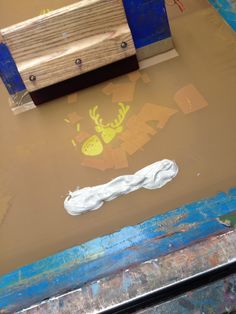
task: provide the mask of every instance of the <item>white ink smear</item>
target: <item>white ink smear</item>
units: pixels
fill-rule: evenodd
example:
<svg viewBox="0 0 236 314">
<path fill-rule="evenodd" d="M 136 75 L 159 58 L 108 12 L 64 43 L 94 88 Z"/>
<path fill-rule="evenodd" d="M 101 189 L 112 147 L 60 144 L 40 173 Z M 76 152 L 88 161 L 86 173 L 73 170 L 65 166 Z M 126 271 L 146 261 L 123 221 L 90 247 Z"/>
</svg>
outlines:
<svg viewBox="0 0 236 314">
<path fill-rule="evenodd" d="M 161 188 L 175 177 L 178 172 L 178 165 L 173 161 L 165 159 L 154 163 L 140 170 L 132 175 L 126 175 L 118 177 L 105 184 L 92 187 L 87 187 L 70 192 L 64 202 L 64 206 L 67 212 L 72 215 L 79 215 L 85 212 L 95 210 L 101 207 L 105 202 L 110 201 L 120 196 L 124 195 L 142 188 L 149 189 L 154 189 Z"/>
</svg>

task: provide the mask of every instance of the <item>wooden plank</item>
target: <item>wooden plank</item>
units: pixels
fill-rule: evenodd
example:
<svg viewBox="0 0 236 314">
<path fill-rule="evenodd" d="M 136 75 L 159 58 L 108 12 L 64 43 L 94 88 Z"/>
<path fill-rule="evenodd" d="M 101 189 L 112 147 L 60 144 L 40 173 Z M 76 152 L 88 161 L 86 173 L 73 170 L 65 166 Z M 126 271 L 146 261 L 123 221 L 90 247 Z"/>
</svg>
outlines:
<svg viewBox="0 0 236 314">
<path fill-rule="evenodd" d="M 30 93 L 31 97 L 36 105 L 42 104 L 43 103 L 65 95 L 71 93 L 75 92 L 93 85 L 98 84 L 106 80 L 112 79 L 118 76 L 126 74 L 127 72 L 131 72 L 137 70 L 139 66 L 137 59 L 135 55 L 123 59 L 88 72 L 82 74 L 72 78 L 63 81 L 53 85 L 48 86 Z"/>
<path fill-rule="evenodd" d="M 184 290 L 187 291 L 186 286 L 190 288 L 189 294 L 193 303 L 189 302 L 192 306 L 202 306 L 201 310 L 213 300 L 218 296 L 219 300 L 214 303 L 213 308 L 222 305 L 235 305 L 236 296 L 232 286 L 224 296 L 229 302 L 221 304 L 218 302 L 223 299 L 219 297 L 220 289 L 218 292 L 209 290 L 215 294 L 208 297 L 203 301 L 203 291 L 206 293 L 208 289 L 193 291 L 193 284 L 200 286 L 195 282 L 200 281 L 218 280 L 216 276 L 221 278 L 235 271 L 236 229 L 219 236 L 213 236 L 187 247 L 183 249 L 167 255 L 125 268 L 116 273 L 85 285 L 81 288 L 62 295 L 51 298 L 21 312 L 27 314 L 38 314 L 42 313 L 53 314 L 58 312 L 63 313 L 78 313 L 82 314 L 103 313 L 134 313 L 140 303 L 142 308 L 151 301 L 156 304 L 160 302 L 164 297 L 169 299 Z M 146 313 L 196 313 L 193 311 L 184 311 L 184 301 L 177 306 L 176 301 L 183 299 L 183 296 L 166 303 L 160 306 L 163 312 L 159 310 L 159 306 L 155 307 L 153 311 Z M 166 306 L 170 303 L 175 306 L 177 311 L 173 311 Z M 225 311 L 212 312 L 208 309 L 205 313 L 222 313 Z M 224 287 L 227 288 L 227 281 L 224 279 Z M 217 282 L 212 284 L 214 288 L 218 287 Z M 127 308 L 124 307 L 127 302 L 128 304 Z"/>
<path fill-rule="evenodd" d="M 124 228 L 113 234 L 99 238 L 44 259 L 15 271 L 0 278 L 0 308 L 6 309 L 4 313 L 29 306 L 51 296 L 57 295 L 81 287 L 86 283 L 113 274 L 118 271 L 146 261 L 152 259 L 161 257 L 186 247 L 209 236 L 223 233 L 231 228 L 217 220 L 220 216 L 236 211 L 236 188 L 232 188 L 228 193 L 220 193 L 213 197 L 205 199 L 189 204 L 153 218 L 138 225 Z"/>
<path fill-rule="evenodd" d="M 74 4 L 48 13 L 7 28 L 3 29 L 1 33 L 5 42 L 8 46 L 16 62 L 19 71 L 28 90 L 33 91 L 57 83 L 130 56 L 135 55 L 135 50 L 130 30 L 126 18 L 122 2 L 122 0 L 81 0 Z M 80 65 L 75 63 L 77 59 L 81 61 Z M 29 76 L 33 76 L 35 80 L 31 81 Z M 126 44 L 122 46 L 123 41 Z"/>
</svg>

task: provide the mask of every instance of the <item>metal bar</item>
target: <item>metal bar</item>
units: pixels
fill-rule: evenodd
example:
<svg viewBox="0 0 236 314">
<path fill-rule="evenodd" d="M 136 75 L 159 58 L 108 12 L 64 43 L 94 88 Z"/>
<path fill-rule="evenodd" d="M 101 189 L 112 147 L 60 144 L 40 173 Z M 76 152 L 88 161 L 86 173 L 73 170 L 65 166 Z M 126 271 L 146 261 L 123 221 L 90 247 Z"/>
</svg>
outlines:
<svg viewBox="0 0 236 314">
<path fill-rule="evenodd" d="M 157 313 L 161 314 L 168 313 L 176 314 L 203 313 L 236 313 L 236 275 L 231 275 L 221 280 L 218 280 L 215 282 L 195 290 L 192 290 L 171 300 L 162 303 L 158 305 L 149 307 L 143 310 L 138 311 L 137 314 L 151 314 Z"/>
</svg>

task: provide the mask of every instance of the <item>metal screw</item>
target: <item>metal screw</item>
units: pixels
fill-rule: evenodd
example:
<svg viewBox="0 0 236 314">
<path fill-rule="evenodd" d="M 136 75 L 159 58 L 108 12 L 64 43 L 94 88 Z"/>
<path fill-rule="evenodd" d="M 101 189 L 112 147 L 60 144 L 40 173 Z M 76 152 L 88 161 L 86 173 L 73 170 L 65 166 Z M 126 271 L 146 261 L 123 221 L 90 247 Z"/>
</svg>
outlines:
<svg viewBox="0 0 236 314">
<path fill-rule="evenodd" d="M 36 81 L 36 76 L 32 75 L 31 76 L 30 74 L 29 79 L 31 82 Z"/>
<path fill-rule="evenodd" d="M 121 44 L 121 48 L 125 49 L 125 47 L 126 49 L 128 45 L 127 42 L 122 42 Z"/>
<path fill-rule="evenodd" d="M 78 59 L 75 60 L 75 64 L 78 65 L 82 64 L 82 60 L 78 58 Z"/>
</svg>

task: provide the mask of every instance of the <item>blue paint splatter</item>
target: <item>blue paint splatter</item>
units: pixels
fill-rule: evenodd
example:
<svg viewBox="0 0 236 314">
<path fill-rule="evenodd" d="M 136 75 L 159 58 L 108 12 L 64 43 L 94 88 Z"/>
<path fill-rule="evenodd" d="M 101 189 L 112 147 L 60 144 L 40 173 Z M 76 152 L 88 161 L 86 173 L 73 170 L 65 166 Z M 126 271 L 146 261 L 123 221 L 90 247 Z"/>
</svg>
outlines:
<svg viewBox="0 0 236 314">
<path fill-rule="evenodd" d="M 91 285 L 92 291 L 94 297 L 98 294 L 100 289 L 100 285 L 96 282 Z"/>
<path fill-rule="evenodd" d="M 126 272 L 124 274 L 123 287 L 127 292 L 132 284 L 132 281 L 130 276 L 128 272 Z"/>
</svg>

